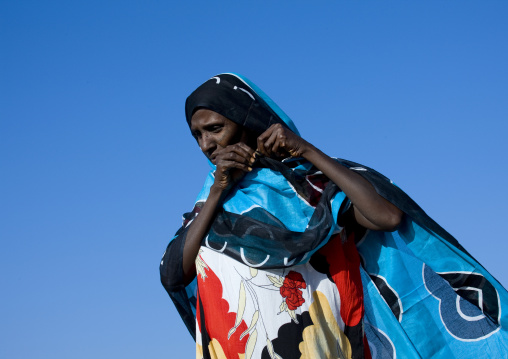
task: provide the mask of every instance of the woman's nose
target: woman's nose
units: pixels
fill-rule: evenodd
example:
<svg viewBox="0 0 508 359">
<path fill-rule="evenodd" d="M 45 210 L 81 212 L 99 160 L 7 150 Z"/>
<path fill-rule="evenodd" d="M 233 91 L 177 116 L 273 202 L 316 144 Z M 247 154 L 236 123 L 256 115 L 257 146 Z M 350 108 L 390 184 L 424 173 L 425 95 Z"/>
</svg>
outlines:
<svg viewBox="0 0 508 359">
<path fill-rule="evenodd" d="M 213 150 L 215 145 L 213 140 L 209 135 L 205 134 L 202 137 L 200 146 L 203 153 L 208 153 L 212 150 Z"/>
</svg>

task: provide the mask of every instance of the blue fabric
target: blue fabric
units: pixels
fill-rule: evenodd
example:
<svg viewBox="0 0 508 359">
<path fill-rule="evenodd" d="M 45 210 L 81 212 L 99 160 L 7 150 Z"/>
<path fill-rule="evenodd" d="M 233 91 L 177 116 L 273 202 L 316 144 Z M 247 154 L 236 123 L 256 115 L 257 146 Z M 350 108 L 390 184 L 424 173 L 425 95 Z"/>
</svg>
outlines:
<svg viewBox="0 0 508 359">
<path fill-rule="evenodd" d="M 217 250 L 234 257 L 239 254 L 241 259 L 245 264 L 262 268 L 277 268 L 300 264 L 307 262 L 312 254 L 327 243 L 331 235 L 340 231 L 337 221 L 340 211 L 347 209 L 347 199 L 344 193 L 332 184 L 335 189 L 329 196 L 323 196 L 323 200 L 314 207 L 296 191 L 294 185 L 280 173 L 270 168 L 256 168 L 251 172 L 247 173 L 223 201 L 223 212 L 219 214 L 219 222 L 229 221 L 228 225 L 218 228 L 215 222 L 205 239 L 205 245 L 212 249 Z M 204 202 L 213 183 L 213 169 L 209 174 L 203 188 L 197 198 L 197 202 Z M 296 173 L 302 170 L 305 174 L 311 166 L 305 162 L 287 170 Z M 306 181 L 305 176 L 300 176 L 300 181 Z M 297 251 L 295 243 L 298 241 L 300 247 Z M 230 226 L 238 230 L 230 232 Z"/>
<path fill-rule="evenodd" d="M 362 279 L 364 286 L 366 326 L 377 328 L 389 337 L 398 356 L 404 358 L 422 357 L 427 358 L 499 358 L 508 356 L 508 336 L 504 328 L 507 324 L 506 306 L 508 302 L 507 292 L 489 273 L 470 256 L 427 229 L 421 227 L 410 217 L 406 217 L 397 231 L 392 233 L 373 231 L 369 232 L 357 246 L 363 261 Z M 373 278 L 380 282 L 385 282 L 391 290 L 391 303 L 387 303 L 380 294 L 379 287 L 373 284 Z M 386 339 L 383 346 L 377 337 L 367 331 L 370 345 L 386 351 Z M 390 309 L 390 305 L 397 308 L 398 318 Z M 474 304 L 460 296 L 459 292 L 464 296 L 474 300 Z M 394 357 L 386 354 L 383 358 Z M 393 294 L 398 303 L 394 303 Z"/>
</svg>

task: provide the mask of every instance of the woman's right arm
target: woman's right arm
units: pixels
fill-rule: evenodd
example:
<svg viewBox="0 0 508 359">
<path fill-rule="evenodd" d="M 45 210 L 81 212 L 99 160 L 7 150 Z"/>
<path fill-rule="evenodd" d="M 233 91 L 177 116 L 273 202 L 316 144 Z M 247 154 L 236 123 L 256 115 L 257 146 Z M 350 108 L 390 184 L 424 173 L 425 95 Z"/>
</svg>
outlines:
<svg viewBox="0 0 508 359">
<path fill-rule="evenodd" d="M 185 284 L 191 283 L 196 274 L 195 261 L 201 245 L 202 240 L 208 232 L 219 207 L 223 191 L 219 188 L 212 185 L 210 189 L 209 195 L 205 203 L 196 217 L 189 226 L 186 236 L 183 253 L 182 264 Z"/>
<path fill-rule="evenodd" d="M 186 236 L 183 252 L 182 264 L 185 284 L 190 283 L 196 275 L 195 260 L 197 256 L 202 242 L 209 230 L 218 211 L 221 207 L 224 198 L 233 186 L 245 173 L 252 170 L 252 164 L 255 160 L 254 154 L 254 150 L 240 141 L 239 143 L 222 148 L 218 148 L 213 154 L 214 160 L 216 164 L 215 179 L 211 187 L 207 200 L 196 217 L 189 226 Z"/>
</svg>

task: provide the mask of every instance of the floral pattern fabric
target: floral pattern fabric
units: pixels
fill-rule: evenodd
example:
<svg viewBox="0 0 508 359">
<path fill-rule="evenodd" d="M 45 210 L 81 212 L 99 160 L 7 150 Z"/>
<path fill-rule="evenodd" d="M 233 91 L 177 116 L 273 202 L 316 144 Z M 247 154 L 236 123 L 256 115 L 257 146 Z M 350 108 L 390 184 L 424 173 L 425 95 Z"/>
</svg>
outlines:
<svg viewBox="0 0 508 359">
<path fill-rule="evenodd" d="M 249 267 L 209 248 L 203 246 L 196 261 L 198 272 L 198 302 L 196 326 L 197 340 L 197 358 L 353 358 L 370 357 L 370 353 L 364 342 L 362 324 L 363 307 L 360 298 L 340 295 L 349 286 L 344 282 L 335 283 L 334 278 L 341 274 L 330 270 L 328 252 L 339 247 L 342 251 L 354 249 L 354 246 L 343 246 L 344 233 L 340 232 L 328 244 L 318 251 L 308 263 L 291 267 L 286 269 L 264 270 Z M 342 317 L 345 313 L 347 318 L 356 317 L 360 318 L 355 328 L 348 325 Z M 359 273 L 358 263 L 350 261 L 348 271 Z M 356 305 L 342 305 L 341 302 L 356 302 Z"/>
</svg>

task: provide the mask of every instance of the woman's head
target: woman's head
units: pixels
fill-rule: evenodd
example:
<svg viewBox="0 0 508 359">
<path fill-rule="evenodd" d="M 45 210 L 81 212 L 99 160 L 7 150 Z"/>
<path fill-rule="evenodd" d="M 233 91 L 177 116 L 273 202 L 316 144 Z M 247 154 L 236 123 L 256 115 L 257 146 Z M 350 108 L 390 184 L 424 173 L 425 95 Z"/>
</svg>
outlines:
<svg viewBox="0 0 508 359">
<path fill-rule="evenodd" d="M 256 138 L 274 124 L 281 124 L 297 134 L 300 134 L 291 120 L 267 95 L 254 84 L 247 79 L 239 75 L 228 73 L 217 75 L 206 81 L 200 86 L 187 98 L 185 106 L 186 119 L 192 133 L 205 155 L 213 162 L 213 152 L 218 148 L 241 142 L 256 150 Z"/>
<path fill-rule="evenodd" d="M 298 133 L 290 119 L 261 90 L 244 78 L 238 75 L 225 73 L 217 75 L 209 79 L 200 86 L 187 98 L 185 106 L 186 116 L 187 121 L 190 127 L 192 117 L 198 109 L 203 108 L 213 111 L 246 128 L 257 135 L 261 134 L 273 124 L 279 123 L 290 128 L 293 132 Z"/>
</svg>

